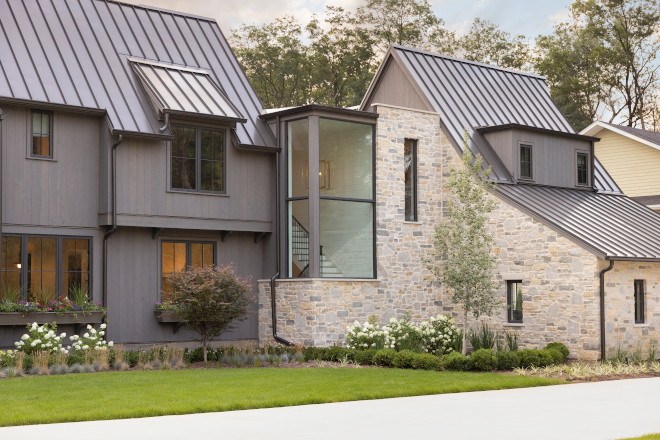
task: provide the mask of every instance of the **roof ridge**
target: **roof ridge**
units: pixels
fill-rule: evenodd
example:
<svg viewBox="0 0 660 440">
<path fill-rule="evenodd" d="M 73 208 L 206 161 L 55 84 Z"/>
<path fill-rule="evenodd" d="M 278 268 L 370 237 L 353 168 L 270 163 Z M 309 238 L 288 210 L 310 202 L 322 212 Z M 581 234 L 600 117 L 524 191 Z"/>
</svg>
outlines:
<svg viewBox="0 0 660 440">
<path fill-rule="evenodd" d="M 101 0 L 108 3 L 113 3 L 125 6 L 140 8 L 160 12 L 168 13 L 173 15 L 177 15 L 190 18 L 199 19 L 215 23 L 217 23 L 216 19 L 209 17 L 201 16 L 180 11 L 171 10 L 148 5 L 142 4 L 136 4 L 118 0 Z"/>
<path fill-rule="evenodd" d="M 395 44 L 391 44 L 391 46 L 397 49 L 409 51 L 436 57 L 478 66 L 511 73 L 540 79 L 546 81 L 546 77 L 539 75 L 527 72 L 504 68 L 484 63 L 473 61 L 463 59 L 447 55 L 432 52 Z"/>
</svg>

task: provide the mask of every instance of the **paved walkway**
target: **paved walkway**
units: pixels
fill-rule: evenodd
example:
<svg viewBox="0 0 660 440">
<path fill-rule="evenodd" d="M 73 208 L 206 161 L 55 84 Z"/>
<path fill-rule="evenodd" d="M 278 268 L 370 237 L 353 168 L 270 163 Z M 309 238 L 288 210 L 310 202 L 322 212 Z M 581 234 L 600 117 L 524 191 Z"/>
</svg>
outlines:
<svg viewBox="0 0 660 440">
<path fill-rule="evenodd" d="M 121 420 L 0 428 L 0 439 L 6 440 L 42 438 L 52 440 L 92 439 L 96 440 L 153 439 L 163 440 L 174 439 L 273 439 L 348 440 L 393 439 L 400 440 L 429 438 L 442 439 L 490 439 L 560 440 L 617 439 L 651 433 L 660 433 L 660 378 L 650 378 L 508 390 L 465 393 L 267 409 Z"/>
</svg>

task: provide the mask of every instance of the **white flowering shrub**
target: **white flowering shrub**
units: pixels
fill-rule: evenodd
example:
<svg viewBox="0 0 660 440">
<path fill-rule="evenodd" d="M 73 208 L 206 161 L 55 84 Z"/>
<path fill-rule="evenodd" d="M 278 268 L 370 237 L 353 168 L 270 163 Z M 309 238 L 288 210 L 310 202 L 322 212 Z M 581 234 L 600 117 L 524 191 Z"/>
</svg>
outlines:
<svg viewBox="0 0 660 440">
<path fill-rule="evenodd" d="M 56 334 L 57 326 L 55 323 L 51 324 L 45 324 L 40 326 L 36 322 L 27 325 L 28 333 L 24 334 L 19 341 L 15 342 L 16 350 L 30 354 L 36 351 L 43 351 L 56 352 L 60 351 L 68 353 L 66 349 L 62 347 L 62 342 L 66 336 L 66 333 Z"/>
<path fill-rule="evenodd" d="M 390 348 L 399 351 L 404 350 L 421 351 L 437 355 L 453 352 L 453 341 L 458 333 L 453 317 L 440 315 L 436 317 L 431 317 L 429 321 L 424 321 L 418 325 L 411 321 L 408 314 L 401 321 L 391 317 L 389 324 L 378 328 L 376 317 L 372 316 L 369 321 L 361 325 L 357 320 L 352 326 L 347 327 L 346 342 L 347 347 L 360 350 L 373 348 L 377 349 L 384 348 Z"/>
<path fill-rule="evenodd" d="M 384 331 L 379 328 L 376 321 L 376 317 L 372 316 L 369 320 L 362 325 L 356 320 L 353 326 L 348 326 L 346 330 L 346 344 L 348 348 L 363 350 L 372 348 L 376 349 L 380 349 L 384 347 L 386 335 Z"/>
<path fill-rule="evenodd" d="M 104 338 L 107 325 L 104 323 L 100 325 L 100 330 L 98 331 L 90 325 L 87 325 L 87 332 L 81 337 L 78 335 L 74 335 L 70 337 L 72 342 L 71 349 L 73 351 L 105 350 L 113 346 L 113 341 L 106 342 Z"/>
</svg>

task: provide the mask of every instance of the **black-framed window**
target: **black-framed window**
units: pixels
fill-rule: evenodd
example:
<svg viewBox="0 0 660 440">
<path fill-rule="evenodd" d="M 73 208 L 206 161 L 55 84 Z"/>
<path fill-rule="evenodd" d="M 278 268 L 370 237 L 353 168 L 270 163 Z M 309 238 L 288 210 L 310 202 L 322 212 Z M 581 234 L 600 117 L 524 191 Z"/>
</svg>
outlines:
<svg viewBox="0 0 660 440">
<path fill-rule="evenodd" d="M 191 267 L 204 267 L 210 265 L 215 265 L 215 242 L 197 241 L 180 241 L 162 241 L 161 246 L 161 278 L 162 300 L 168 300 L 171 294 L 169 279 L 173 274 L 183 271 Z"/>
<path fill-rule="evenodd" d="M 635 318 L 635 324 L 641 324 L 645 322 L 645 297 L 644 280 L 634 280 L 634 296 Z"/>
<path fill-rule="evenodd" d="M 523 307 L 522 284 L 522 280 L 509 280 L 507 283 L 507 321 L 510 323 L 523 323 Z"/>
<path fill-rule="evenodd" d="M 576 165 L 577 181 L 577 185 L 584 186 L 588 185 L 588 154 L 581 152 L 577 152 L 576 157 Z"/>
<path fill-rule="evenodd" d="M 525 179 L 532 179 L 532 145 L 520 144 L 520 178 Z"/>
<path fill-rule="evenodd" d="M 0 279 L 1 298 L 34 301 L 39 300 L 43 302 L 68 297 L 72 290 L 81 291 L 88 296 L 91 288 L 91 239 L 87 237 L 3 234 L 1 243 L 2 251 L 2 267 Z"/>
<path fill-rule="evenodd" d="M 44 158 L 52 158 L 53 156 L 52 140 L 53 116 L 52 112 L 37 110 L 33 110 L 31 124 L 32 128 L 31 133 L 31 157 Z"/>
<path fill-rule="evenodd" d="M 175 138 L 171 143 L 171 189 L 176 190 L 200 192 L 225 193 L 225 130 L 172 124 L 172 130 Z"/>
<path fill-rule="evenodd" d="M 417 221 L 417 140 L 409 139 L 404 139 L 404 165 L 405 187 L 405 221 Z"/>
</svg>

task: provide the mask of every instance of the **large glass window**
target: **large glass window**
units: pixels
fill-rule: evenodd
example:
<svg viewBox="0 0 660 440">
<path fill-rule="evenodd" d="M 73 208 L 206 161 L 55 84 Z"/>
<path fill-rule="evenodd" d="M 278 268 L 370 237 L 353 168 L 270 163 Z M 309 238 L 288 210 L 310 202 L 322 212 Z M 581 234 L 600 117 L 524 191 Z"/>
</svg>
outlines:
<svg viewBox="0 0 660 440">
<path fill-rule="evenodd" d="M 635 323 L 640 324 L 644 323 L 645 319 L 645 303 L 644 280 L 634 280 L 634 295 L 635 317 Z"/>
<path fill-rule="evenodd" d="M 309 127 L 308 118 L 287 122 L 287 152 L 288 166 L 287 199 L 288 221 L 288 276 L 292 278 L 309 277 L 309 241 L 310 237 L 309 212 Z"/>
<path fill-rule="evenodd" d="M 161 252 L 161 277 L 162 301 L 168 301 L 171 297 L 171 288 L 169 279 L 174 274 L 185 270 L 190 267 L 203 267 L 215 264 L 215 244 L 210 242 L 174 241 L 163 241 Z"/>
<path fill-rule="evenodd" d="M 404 144 L 404 159 L 405 193 L 405 221 L 417 221 L 417 140 L 405 139 Z"/>
<path fill-rule="evenodd" d="M 31 301 L 39 300 L 45 303 L 58 298 L 68 296 L 72 288 L 81 289 L 88 296 L 91 285 L 90 270 L 90 250 L 91 243 L 89 238 L 48 236 L 12 235 L 2 235 L 2 298 L 14 300 L 21 299 Z"/>
<path fill-rule="evenodd" d="M 507 281 L 507 298 L 508 320 L 509 323 L 523 323 L 523 306 L 522 285 L 522 281 Z"/>
<path fill-rule="evenodd" d="M 48 158 L 52 157 L 52 144 L 51 140 L 52 136 L 52 113 L 45 111 L 38 111 L 34 110 L 32 113 L 32 144 L 31 157 L 39 157 Z"/>
<path fill-rule="evenodd" d="M 586 153 L 582 153 L 578 152 L 577 155 L 577 185 L 588 185 L 588 165 L 587 167 L 588 160 L 588 156 Z"/>
<path fill-rule="evenodd" d="M 289 244 L 288 255 L 290 256 L 289 277 L 295 278 L 300 277 L 309 277 L 309 233 L 310 229 L 309 220 L 309 203 L 308 199 L 288 201 L 289 217 Z"/>
<path fill-rule="evenodd" d="M 532 179 L 532 147 L 529 145 L 520 145 L 520 178 L 527 179 Z"/>
<path fill-rule="evenodd" d="M 225 169 L 225 130 L 215 130 L 198 127 L 192 127 L 172 124 L 172 130 L 175 138 L 172 142 L 171 149 L 171 188 L 178 190 L 223 193 L 225 189 L 224 179 Z"/>
</svg>

